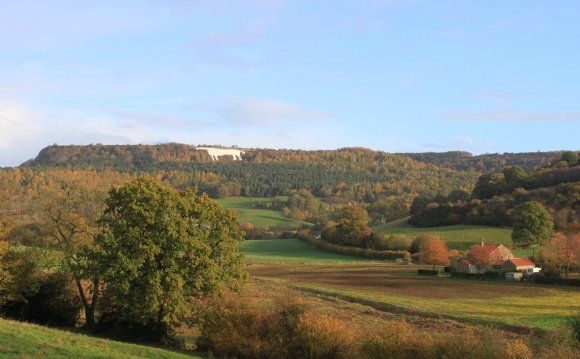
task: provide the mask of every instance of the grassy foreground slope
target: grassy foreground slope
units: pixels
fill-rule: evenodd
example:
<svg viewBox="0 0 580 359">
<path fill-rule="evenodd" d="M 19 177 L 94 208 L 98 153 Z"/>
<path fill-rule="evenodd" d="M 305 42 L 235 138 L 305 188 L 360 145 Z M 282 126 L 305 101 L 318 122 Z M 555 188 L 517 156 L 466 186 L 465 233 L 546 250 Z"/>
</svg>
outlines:
<svg viewBox="0 0 580 359">
<path fill-rule="evenodd" d="M 166 358 L 170 359 L 195 358 L 188 355 L 155 348 L 91 337 L 83 335 L 10 320 L 0 319 L 0 358 L 7 358 L 135 358 Z"/>
<path fill-rule="evenodd" d="M 447 243 L 449 248 L 462 250 L 467 249 L 477 243 L 483 241 L 486 243 L 500 243 L 510 247 L 512 243 L 511 236 L 511 229 L 474 225 L 459 225 L 423 228 L 413 226 L 407 223 L 408 217 L 374 227 L 373 230 L 377 232 L 398 233 L 414 235 L 423 234 L 433 234 L 442 237 Z"/>
<path fill-rule="evenodd" d="M 286 239 L 280 240 L 247 240 L 242 243 L 241 250 L 247 261 L 256 262 L 272 262 L 295 263 L 326 263 L 349 262 L 369 262 L 368 259 L 338 254 L 321 250 L 311 246 L 298 239 Z"/>
<path fill-rule="evenodd" d="M 262 198 L 250 197 L 232 197 L 228 198 L 215 200 L 226 208 L 234 208 L 240 217 L 240 223 L 250 223 L 257 227 L 268 227 L 278 225 L 296 225 L 301 223 L 293 220 L 285 216 L 282 212 L 273 210 L 266 209 L 254 208 L 255 201 Z"/>
</svg>

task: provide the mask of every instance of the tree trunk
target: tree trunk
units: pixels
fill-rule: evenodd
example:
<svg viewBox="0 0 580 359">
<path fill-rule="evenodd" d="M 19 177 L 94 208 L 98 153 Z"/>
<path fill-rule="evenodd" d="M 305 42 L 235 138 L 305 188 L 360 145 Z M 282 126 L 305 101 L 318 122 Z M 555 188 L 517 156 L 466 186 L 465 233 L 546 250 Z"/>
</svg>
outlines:
<svg viewBox="0 0 580 359">
<path fill-rule="evenodd" d="M 76 283 L 84 310 L 85 314 L 85 328 L 92 328 L 96 325 L 95 316 L 95 310 L 97 302 L 99 295 L 99 278 L 93 280 L 93 294 L 92 299 L 90 304 L 87 299 L 80 280 L 75 278 L 75 283 Z"/>
</svg>

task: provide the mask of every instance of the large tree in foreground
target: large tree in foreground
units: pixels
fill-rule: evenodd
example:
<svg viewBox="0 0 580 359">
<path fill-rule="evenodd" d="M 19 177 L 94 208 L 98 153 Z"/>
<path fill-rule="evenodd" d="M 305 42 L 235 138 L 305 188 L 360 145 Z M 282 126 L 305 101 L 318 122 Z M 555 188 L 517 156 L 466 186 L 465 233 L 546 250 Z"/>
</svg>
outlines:
<svg viewBox="0 0 580 359">
<path fill-rule="evenodd" d="M 236 216 L 232 210 L 226 210 L 205 196 L 196 196 L 193 191 L 177 192 L 172 189 L 161 186 L 148 179 L 141 178 L 128 183 L 120 188 L 112 190 L 106 202 L 106 209 L 99 222 L 103 227 L 102 233 L 95 238 L 96 251 L 92 260 L 100 269 L 105 285 L 103 302 L 106 306 L 106 316 L 122 323 L 131 323 L 165 332 L 192 318 L 196 300 L 218 292 L 223 285 L 236 289 L 244 278 L 243 261 L 238 248 L 243 239 Z"/>
<path fill-rule="evenodd" d="M 541 245 L 546 243 L 551 238 L 553 231 L 553 221 L 551 215 L 542 204 L 536 201 L 528 201 L 521 204 L 514 209 L 513 216 L 513 220 L 512 241 L 517 244 L 528 246 L 537 244 Z"/>
</svg>

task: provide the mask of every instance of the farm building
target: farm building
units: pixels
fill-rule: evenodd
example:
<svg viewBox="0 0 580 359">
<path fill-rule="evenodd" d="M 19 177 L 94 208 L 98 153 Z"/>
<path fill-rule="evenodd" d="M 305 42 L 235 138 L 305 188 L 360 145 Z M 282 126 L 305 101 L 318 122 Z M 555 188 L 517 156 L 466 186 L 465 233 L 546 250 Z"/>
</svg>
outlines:
<svg viewBox="0 0 580 359">
<path fill-rule="evenodd" d="M 458 272 L 469 273 L 484 273 L 485 271 L 502 269 L 503 263 L 507 260 L 514 257 L 513 256 L 510 249 L 501 244 L 485 244 L 482 242 L 475 245 L 468 251 L 467 259 L 462 259 L 454 263 L 455 270 Z"/>
<path fill-rule="evenodd" d="M 513 258 L 513 254 L 512 254 L 510 249 L 506 247 L 502 244 L 485 244 L 482 242 L 475 245 L 470 249 L 468 256 L 473 257 L 477 256 L 483 253 L 488 257 L 488 261 L 492 264 L 502 260 L 504 261 L 510 258 Z"/>
<path fill-rule="evenodd" d="M 479 273 L 478 270 L 477 265 L 476 265 L 468 259 L 463 259 L 456 262 L 454 267 L 456 272 L 467 273 Z"/>
<path fill-rule="evenodd" d="M 522 271 L 535 268 L 535 263 L 533 262 L 528 258 L 510 258 L 503 263 L 502 269 L 505 270 Z"/>
</svg>

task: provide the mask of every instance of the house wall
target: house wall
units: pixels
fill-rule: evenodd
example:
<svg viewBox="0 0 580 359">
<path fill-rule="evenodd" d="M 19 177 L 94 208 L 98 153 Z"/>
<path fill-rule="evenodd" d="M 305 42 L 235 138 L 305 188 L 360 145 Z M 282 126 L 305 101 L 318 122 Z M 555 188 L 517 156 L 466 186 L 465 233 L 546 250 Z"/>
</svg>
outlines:
<svg viewBox="0 0 580 359">
<path fill-rule="evenodd" d="M 533 268 L 536 266 L 532 265 L 523 265 L 517 266 L 509 262 L 508 262 L 504 264 L 503 268 L 506 270 L 520 271 L 524 270 L 528 268 Z"/>
</svg>

